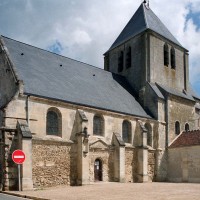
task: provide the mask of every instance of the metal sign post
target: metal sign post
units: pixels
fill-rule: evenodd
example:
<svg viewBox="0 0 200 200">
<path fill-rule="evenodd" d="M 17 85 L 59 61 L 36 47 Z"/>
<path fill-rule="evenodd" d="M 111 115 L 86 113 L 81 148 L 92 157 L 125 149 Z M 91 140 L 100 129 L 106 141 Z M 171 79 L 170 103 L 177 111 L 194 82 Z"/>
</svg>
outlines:
<svg viewBox="0 0 200 200">
<path fill-rule="evenodd" d="M 22 165 L 25 160 L 25 155 L 23 151 L 21 150 L 15 150 L 12 154 L 12 159 L 18 166 L 18 177 L 19 191 L 22 191 L 21 178 L 21 163 Z"/>
<path fill-rule="evenodd" d="M 18 181 L 19 187 L 19 191 L 21 191 L 21 168 L 19 163 L 18 166 Z"/>
</svg>

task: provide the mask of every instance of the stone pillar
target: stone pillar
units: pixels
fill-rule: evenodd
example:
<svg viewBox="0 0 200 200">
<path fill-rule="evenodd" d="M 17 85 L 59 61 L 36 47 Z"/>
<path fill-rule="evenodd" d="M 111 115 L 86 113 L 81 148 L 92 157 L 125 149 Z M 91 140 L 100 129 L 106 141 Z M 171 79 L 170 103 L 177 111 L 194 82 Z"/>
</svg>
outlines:
<svg viewBox="0 0 200 200">
<path fill-rule="evenodd" d="M 142 132 L 141 130 L 141 144 L 139 148 L 138 149 L 138 182 L 148 182 L 148 156 L 147 139 L 147 131 L 141 121 L 140 123 L 139 121 Z"/>
<path fill-rule="evenodd" d="M 125 182 L 125 146 L 120 146 L 119 149 L 119 182 Z"/>
<path fill-rule="evenodd" d="M 77 185 L 83 185 L 88 184 L 90 183 L 89 178 L 89 137 L 87 129 L 88 125 L 88 120 L 83 110 L 78 110 L 77 114 L 76 119 L 78 125 L 77 129 L 78 133 L 76 133 L 77 145 Z"/>
<path fill-rule="evenodd" d="M 114 133 L 113 136 L 114 136 L 113 141 L 114 147 L 115 145 L 114 158 L 114 180 L 120 182 L 125 182 L 125 144 L 120 134 L 118 133 Z"/>
<path fill-rule="evenodd" d="M 22 138 L 22 151 L 25 153 L 26 157 L 25 161 L 22 166 L 22 174 L 21 172 L 22 178 L 22 182 L 21 180 L 22 186 L 22 190 L 33 190 L 33 186 L 32 173 L 32 138 Z"/>
<path fill-rule="evenodd" d="M 88 137 L 83 133 L 79 133 L 77 134 L 78 148 L 78 152 L 77 165 L 78 177 L 77 184 L 79 185 L 83 185 L 91 183 L 89 181 L 89 150 Z"/>
</svg>

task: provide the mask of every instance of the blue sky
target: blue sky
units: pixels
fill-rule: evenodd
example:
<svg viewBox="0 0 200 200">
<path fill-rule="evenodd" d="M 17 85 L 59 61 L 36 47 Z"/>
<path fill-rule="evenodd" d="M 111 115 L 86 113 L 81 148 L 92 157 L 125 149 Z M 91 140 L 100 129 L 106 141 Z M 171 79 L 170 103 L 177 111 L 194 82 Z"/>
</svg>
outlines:
<svg viewBox="0 0 200 200">
<path fill-rule="evenodd" d="M 111 0 L 55 0 L 0 0 L 0 34 L 41 48 L 46 49 L 65 56 L 82 61 L 95 66 L 103 68 L 103 55 L 110 47 L 114 41 L 143 0 L 119 0 L 115 1 Z M 172 1 L 164 0 L 150 0 L 150 7 L 161 20 L 184 47 L 189 50 L 190 56 L 190 81 L 196 91 L 200 94 L 200 39 L 200 0 L 176 0 Z"/>
<path fill-rule="evenodd" d="M 193 11 L 191 7 L 189 5 L 190 10 L 189 8 L 189 12 L 186 17 L 186 24 L 190 19 L 193 22 L 196 27 L 195 27 L 197 32 L 198 30 L 199 32 L 200 26 L 200 11 Z M 194 82 L 192 80 L 191 82 L 194 90 L 200 95 L 200 74 L 198 74 L 198 76 Z M 192 65 L 196 65 L 199 69 L 200 67 L 200 65 L 199 60 L 193 60 L 189 63 Z M 194 77 L 190 77 L 191 79 Z M 199 36 L 200 38 L 200 33 Z M 200 49 L 199 50 L 200 52 Z"/>
</svg>

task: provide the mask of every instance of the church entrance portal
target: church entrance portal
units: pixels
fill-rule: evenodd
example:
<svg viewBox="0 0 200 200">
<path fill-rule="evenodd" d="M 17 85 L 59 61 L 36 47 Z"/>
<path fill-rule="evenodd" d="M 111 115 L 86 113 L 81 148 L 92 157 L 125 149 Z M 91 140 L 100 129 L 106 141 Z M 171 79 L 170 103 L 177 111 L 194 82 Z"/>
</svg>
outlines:
<svg viewBox="0 0 200 200">
<path fill-rule="evenodd" d="M 96 159 L 94 163 L 94 180 L 97 181 L 102 181 L 102 161 L 100 159 Z"/>
</svg>

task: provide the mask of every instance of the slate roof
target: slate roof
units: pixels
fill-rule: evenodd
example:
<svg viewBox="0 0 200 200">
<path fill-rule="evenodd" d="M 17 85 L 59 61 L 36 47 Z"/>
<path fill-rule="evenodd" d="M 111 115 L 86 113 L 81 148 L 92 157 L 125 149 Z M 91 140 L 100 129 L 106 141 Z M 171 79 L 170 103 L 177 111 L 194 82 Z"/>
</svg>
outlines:
<svg viewBox="0 0 200 200">
<path fill-rule="evenodd" d="M 162 99 L 165 99 L 163 95 L 159 89 L 158 89 L 157 85 L 149 82 L 148 83 L 157 96 Z"/>
<path fill-rule="evenodd" d="M 41 49 L 16 41 L 3 36 L 2 35 L 1 39 L 6 47 L 9 58 L 13 64 L 19 77 L 24 83 L 24 93 L 27 94 L 71 103 L 91 107 L 137 116 L 150 118 L 131 93 L 131 87 L 126 81 L 124 77 L 103 70 L 84 63 L 67 58 Z"/>
<path fill-rule="evenodd" d="M 169 40 L 178 45 L 182 47 L 182 46 L 177 40 L 170 32 L 166 27 L 154 13 L 154 12 L 143 3 L 142 3 L 138 9 L 125 27 L 122 31 L 118 37 L 112 45 L 109 50 L 110 50 L 118 46 L 124 42 L 137 35 L 143 32 L 148 29 L 149 29 L 155 32 Z"/>
<path fill-rule="evenodd" d="M 181 92 L 176 89 L 172 88 L 168 88 L 167 86 L 162 86 L 164 85 L 158 84 L 156 82 L 156 84 L 158 87 L 160 91 L 162 91 L 163 94 L 169 94 L 183 98 L 188 100 L 195 101 L 191 94 L 189 93 L 187 93 Z"/>
<path fill-rule="evenodd" d="M 200 145 L 200 130 L 195 130 L 193 131 L 183 132 L 173 141 L 169 147 L 170 148 L 175 148 L 182 147 L 191 146 Z"/>
</svg>

